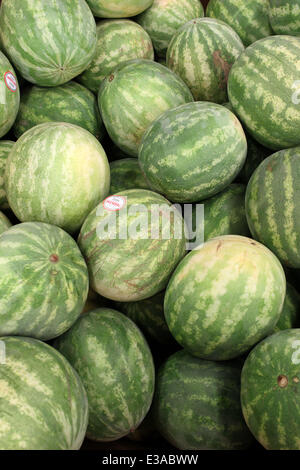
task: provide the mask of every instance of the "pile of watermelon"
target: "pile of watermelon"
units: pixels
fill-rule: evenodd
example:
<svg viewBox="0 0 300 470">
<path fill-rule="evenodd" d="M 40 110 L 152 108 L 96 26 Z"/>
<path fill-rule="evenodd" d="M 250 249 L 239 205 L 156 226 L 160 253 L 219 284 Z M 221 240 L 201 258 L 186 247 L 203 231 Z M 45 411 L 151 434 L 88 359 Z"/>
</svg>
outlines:
<svg viewBox="0 0 300 470">
<path fill-rule="evenodd" d="M 88 440 L 110 444 L 119 439 L 124 449 L 129 439 L 142 442 L 145 449 L 165 448 L 188 450 L 241 450 L 245 449 L 300 450 L 300 4 L 298 0 L 33 0 L 1 0 L 0 15 L 0 450 L 72 450 L 89 447 Z"/>
</svg>

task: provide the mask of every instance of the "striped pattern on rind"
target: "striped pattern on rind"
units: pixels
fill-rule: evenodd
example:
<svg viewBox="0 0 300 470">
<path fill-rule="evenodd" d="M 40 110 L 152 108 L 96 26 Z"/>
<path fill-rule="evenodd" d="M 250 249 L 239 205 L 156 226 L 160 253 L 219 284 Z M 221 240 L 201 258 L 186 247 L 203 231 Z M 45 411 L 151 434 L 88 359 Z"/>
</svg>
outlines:
<svg viewBox="0 0 300 470">
<path fill-rule="evenodd" d="M 228 84 L 228 95 L 234 111 L 244 124 L 251 135 L 261 144 L 271 149 L 276 150 L 292 147 L 300 144 L 300 139 L 298 129 L 300 125 L 299 87 L 300 73 L 300 39 L 292 36 L 272 36 L 260 40 L 248 47 L 240 56 L 233 66 L 229 75 Z"/>
<path fill-rule="evenodd" d="M 172 445 L 183 450 L 241 450 L 247 448 L 252 443 L 252 437 L 243 419 L 240 401 L 240 368 L 237 364 L 229 362 L 225 363 L 219 363 L 197 359 L 189 355 L 184 351 L 179 351 L 168 358 L 159 371 L 157 379 L 153 413 L 159 431 Z"/>
<path fill-rule="evenodd" d="M 223 22 L 215 19 L 207 18 L 201 18 L 189 21 L 176 32 L 169 45 L 167 53 L 167 66 L 183 79 L 190 89 L 196 101 L 210 101 L 221 104 L 227 100 L 227 83 L 228 75 L 232 65 L 243 51 L 244 47 L 239 37 L 233 29 Z"/>
<path fill-rule="evenodd" d="M 232 182 L 239 173 L 245 162 L 247 151 L 247 141 L 241 125 L 235 115 L 222 106 L 213 103 L 203 102 L 193 102 L 167 111 L 150 126 L 144 135 L 139 151 L 139 163 L 152 189 L 163 194 L 173 202 L 196 202 L 214 195 L 222 190 Z"/>
<path fill-rule="evenodd" d="M 151 38 L 156 52 L 161 57 L 166 57 L 167 48 L 173 36 L 180 27 L 190 20 L 204 16 L 204 10 L 202 5 L 199 0 L 154 0 L 152 6 L 138 16 L 135 20 L 147 31 Z"/>
<path fill-rule="evenodd" d="M 101 204 L 92 211 L 83 224 L 78 241 L 80 247 L 85 257 L 89 269 L 91 285 L 94 290 L 104 297 L 118 301 L 136 301 L 151 297 L 164 289 L 172 272 L 185 253 L 185 243 L 184 222 L 182 217 L 176 209 L 172 208 L 170 203 L 166 199 L 154 192 L 140 189 L 133 189 L 120 192 L 119 195 L 126 198 L 126 206 L 118 211 L 106 210 Z M 158 224 L 155 220 L 157 212 L 161 208 L 162 216 L 158 217 Z M 171 221 L 170 226 L 167 221 Z"/>
<path fill-rule="evenodd" d="M 76 450 L 80 448 L 85 435 L 88 421 L 88 404 L 85 390 L 79 377 L 75 371 L 64 357 L 54 349 L 48 345 L 32 338 L 12 337 L 0 337 L 1 345 L 5 345 L 5 361 L 0 364 L 0 450 Z"/>
<path fill-rule="evenodd" d="M 228 235 L 210 240 L 190 253 L 180 262 L 172 276 L 166 291 L 164 306 L 166 320 L 173 337 L 191 354 L 204 359 L 225 360 L 237 357 L 249 350 L 253 345 L 272 332 L 280 316 L 285 296 L 286 284 L 284 272 L 277 258 L 264 246 L 248 238 L 235 235 Z"/>
<path fill-rule="evenodd" d="M 88 274 L 87 267 L 78 247 L 73 239 L 65 232 L 59 228 L 47 224 L 30 222 L 13 226 L 0 236 L 0 335 L 17 335 L 34 337 L 38 339 L 47 340 L 58 336 L 66 331 L 76 320 L 82 311 L 88 294 Z"/>
<path fill-rule="evenodd" d="M 7 217 L 0 210 L 0 235 L 9 228 L 10 228 L 12 224 L 11 223 Z"/>
<path fill-rule="evenodd" d="M 84 85 L 92 91 L 98 93 L 101 84 L 103 80 L 108 75 L 122 62 L 133 59 L 145 59 L 154 60 L 154 53 L 151 39 L 145 30 L 133 21 L 121 19 L 122 20 L 108 20 L 100 21 L 97 25 L 97 41 L 96 50 L 92 61 L 89 66 L 77 79 Z"/>
<path fill-rule="evenodd" d="M 255 437 L 267 450 L 300 450 L 300 416 L 298 400 L 300 382 L 299 361 L 300 329 L 289 329 L 277 333 L 267 338 L 256 346 L 247 358 L 242 371 L 241 388 L 241 398 L 243 413 L 248 426 Z"/>
<path fill-rule="evenodd" d="M 16 74 L 11 64 L 4 54 L 0 50 L 0 137 L 3 137 L 11 128 L 16 118 L 19 109 L 20 99 L 20 91 L 18 82 Z M 10 72 L 14 77 L 16 81 L 16 89 L 10 88 L 6 83 L 7 72 Z M 0 23 L 1 21 L 1 12 L 0 14 Z"/>
<path fill-rule="evenodd" d="M 300 36 L 300 0 L 269 0 L 269 17 L 272 28 L 276 35 L 289 35 Z"/>
<path fill-rule="evenodd" d="M 8 208 L 8 204 L 6 196 L 5 183 L 5 172 L 7 159 L 10 152 L 15 142 L 6 140 L 1 140 L 0 143 L 0 209 L 4 209 Z"/>
<path fill-rule="evenodd" d="M 206 10 L 206 15 L 209 17 L 218 19 L 223 21 L 233 28 L 239 36 L 246 47 L 258 40 L 265 37 L 272 35 L 272 29 L 269 23 L 269 0 L 253 0 L 249 1 L 241 0 L 210 0 Z"/>
<path fill-rule="evenodd" d="M 71 82 L 57 87 L 48 88 L 33 86 L 24 90 L 22 94 L 19 112 L 13 128 L 15 136 L 18 138 L 27 130 L 39 124 L 47 122 L 65 122 L 77 125 L 87 130 L 100 140 L 104 137 L 105 131 L 99 111 L 96 97 L 87 89 L 83 86 L 75 82 Z"/>
<path fill-rule="evenodd" d="M 290 267 L 296 268 L 300 268 L 300 190 L 298 182 L 300 177 L 300 147 L 291 149 L 283 150 L 270 156 L 261 163 L 252 176 L 249 182 L 246 193 L 246 213 L 249 227 L 253 237 L 265 245 L 275 253 L 282 263 Z"/>
<path fill-rule="evenodd" d="M 138 160 L 134 158 L 122 158 L 124 159 L 116 160 L 110 163 L 110 169 L 111 179 L 110 194 L 115 194 L 121 191 L 129 189 L 150 189 L 149 183 L 147 181 L 140 168 Z"/>
<path fill-rule="evenodd" d="M 90 312 L 82 316 L 68 332 L 57 340 L 56 346 L 63 355 L 68 359 L 80 376 L 86 389 L 89 403 L 89 421 L 87 436 L 91 439 L 99 441 L 111 441 L 121 438 L 137 428 L 146 415 L 150 407 L 154 390 L 154 367 L 151 352 L 142 334 L 135 324 L 124 315 L 114 310 L 102 308 Z"/>
<path fill-rule="evenodd" d="M 96 17 L 111 18 L 123 18 L 135 16 L 151 6 L 153 0 L 94 0 L 86 0 L 93 13 Z"/>
<path fill-rule="evenodd" d="M 30 82 L 42 86 L 56 86 L 67 82 L 82 72 L 89 64 L 92 59 L 96 45 L 96 25 L 92 14 L 85 0 L 3 0 L 1 5 L 0 22 L 0 38 L 3 49 L 24 78 Z"/>
<path fill-rule="evenodd" d="M 108 194 L 110 182 L 110 170 L 106 155 L 101 145 L 94 136 L 84 129 L 68 123 L 55 123 L 51 122 L 38 125 L 24 133 L 19 139 L 13 148 L 7 160 L 5 180 L 8 201 L 11 208 L 20 221 L 39 221 L 57 225 L 72 233 L 79 229 L 90 211 Z"/>
<path fill-rule="evenodd" d="M 100 111 L 106 128 L 110 137 L 118 147 L 130 156 L 137 157 L 139 144 L 144 133 L 151 123 L 165 111 L 185 103 L 192 102 L 193 98 L 188 88 L 181 79 L 164 66 L 149 60 L 138 59 L 123 63 L 108 77 L 102 83 L 98 97 Z"/>
<path fill-rule="evenodd" d="M 300 295 L 298 292 L 291 284 L 287 283 L 286 295 L 282 311 L 279 319 L 273 332 L 277 332 L 283 330 L 292 328 L 296 328 L 300 326 Z"/>
</svg>

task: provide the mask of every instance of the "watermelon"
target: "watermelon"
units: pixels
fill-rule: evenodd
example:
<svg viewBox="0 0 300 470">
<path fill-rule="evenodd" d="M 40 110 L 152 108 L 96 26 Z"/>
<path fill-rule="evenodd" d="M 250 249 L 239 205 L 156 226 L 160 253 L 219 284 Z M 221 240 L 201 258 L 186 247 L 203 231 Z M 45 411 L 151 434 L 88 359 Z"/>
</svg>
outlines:
<svg viewBox="0 0 300 470">
<path fill-rule="evenodd" d="M 300 67 L 300 39 L 292 36 L 271 36 L 260 40 L 250 46 L 240 56 L 231 69 L 228 81 L 228 93 L 231 104 L 235 112 L 254 139 L 266 147 L 275 150 L 292 147 L 300 144 L 300 136 L 298 130 L 300 123 L 300 95 L 299 91 Z"/>
<path fill-rule="evenodd" d="M 57 340 L 55 345 L 62 354 L 68 359 L 80 376 L 87 392 L 89 407 L 89 421 L 87 433 L 88 438 L 98 441 L 111 441 L 119 439 L 137 428 L 146 415 L 151 405 L 154 389 L 154 367 L 151 352 L 143 336 L 137 326 L 127 317 L 115 310 L 103 308 L 94 310 L 82 316 L 71 329 Z"/>
<path fill-rule="evenodd" d="M 93 13 L 96 17 L 112 18 L 116 18 L 131 17 L 136 15 L 140 13 L 152 5 L 153 0 L 86 0 L 91 9 Z"/>
<path fill-rule="evenodd" d="M 12 224 L 3 212 L 0 211 L 0 234 L 1 234 L 9 228 L 10 228 Z"/>
<path fill-rule="evenodd" d="M 279 319 L 285 298 L 286 284 L 284 272 L 277 258 L 264 246 L 252 239 L 236 235 L 227 235 L 210 240 L 192 251 L 180 262 L 172 276 L 167 288 L 164 303 L 165 317 L 170 330 L 177 342 L 193 355 L 203 359 L 218 360 L 228 360 L 239 356 L 246 352 L 256 343 L 272 332 Z"/>
<path fill-rule="evenodd" d="M 249 1 L 241 0 L 210 0 L 206 10 L 206 15 L 209 17 L 218 19 L 223 21 L 233 28 L 240 37 L 246 47 L 258 40 L 272 34 L 272 30 L 269 21 L 268 13 L 269 5 L 269 0 L 253 0 Z"/>
<path fill-rule="evenodd" d="M 89 213 L 108 193 L 110 182 L 110 170 L 106 155 L 101 145 L 94 136 L 84 129 L 72 124 L 51 122 L 38 125 L 32 128 L 22 135 L 13 147 L 6 164 L 5 181 L 8 201 L 11 208 L 21 222 L 34 221 L 45 222 L 60 226 L 67 231 L 72 233 L 78 230 Z"/>
<path fill-rule="evenodd" d="M 286 295 L 281 315 L 278 322 L 273 332 L 277 332 L 283 330 L 300 326 L 300 295 L 298 292 L 291 284 L 287 283 Z"/>
<path fill-rule="evenodd" d="M 140 168 L 138 160 L 135 158 L 125 158 L 123 159 L 117 160 L 110 163 L 111 180 L 110 193 L 113 194 L 129 189 L 149 189 L 149 185 L 144 176 Z"/>
<path fill-rule="evenodd" d="M 6 140 L 2 140 L 1 142 L 0 140 L 0 208 L 4 209 L 8 207 L 4 182 L 5 171 L 6 167 L 6 162 L 9 154 L 15 142 Z"/>
<path fill-rule="evenodd" d="M 183 450 L 241 450 L 247 448 L 252 443 L 252 437 L 243 419 L 240 401 L 240 381 L 241 367 L 233 362 L 219 363 L 198 359 L 191 356 L 186 351 L 182 350 L 169 357 L 159 370 L 153 407 L 153 412 L 158 431 L 174 446 Z"/>
<path fill-rule="evenodd" d="M 289 35 L 300 36 L 300 0 L 269 0 L 269 17 L 270 23 L 275 34 L 280 35 Z"/>
<path fill-rule="evenodd" d="M 270 336 L 256 346 L 247 358 L 242 371 L 241 386 L 241 398 L 243 413 L 248 426 L 255 437 L 267 450 L 300 450 L 299 434 L 300 430 L 300 413 L 298 409 L 298 398 L 300 382 L 299 367 L 299 361 L 300 329 L 288 329 Z"/>
<path fill-rule="evenodd" d="M 7 134 L 11 128 L 16 118 L 19 109 L 20 99 L 20 92 L 17 78 L 14 70 L 11 64 L 4 54 L 0 50 L 0 86 L 2 90 L 1 94 L 0 105 L 0 138 Z M 0 23 L 1 21 L 1 15 L 0 17 Z"/>
<path fill-rule="evenodd" d="M 58 227 L 38 222 L 29 222 L 16 225 L 0 235 L 0 335 L 17 335 L 34 337 L 43 340 L 48 340 L 58 336 L 66 331 L 76 321 L 82 310 L 88 295 L 88 274 L 85 262 L 75 242 L 68 234 Z"/>
<path fill-rule="evenodd" d="M 96 46 L 96 25 L 92 14 L 85 0 L 33 0 L 3 0 L 1 5 L 0 18 L 0 38 L 3 49 L 23 77 L 30 82 L 42 86 L 56 86 L 67 82 L 82 72 L 91 62 Z"/>
<path fill-rule="evenodd" d="M 169 330 L 164 317 L 164 298 L 165 292 L 163 291 L 150 298 L 136 302 L 121 302 L 117 304 L 119 310 L 128 316 L 131 320 L 135 322 L 144 333 L 147 336 L 158 343 L 165 345 L 174 344 L 174 341 Z"/>
<path fill-rule="evenodd" d="M 138 16 L 134 19 L 147 31 L 151 38 L 156 52 L 161 58 L 166 56 L 167 49 L 172 37 L 180 27 L 190 20 L 204 16 L 204 10 L 202 4 L 197 0 L 154 0 L 152 6 Z"/>
<path fill-rule="evenodd" d="M 250 235 L 245 212 L 245 197 L 246 187 L 242 184 L 231 184 L 223 191 L 213 197 L 202 202 L 204 206 L 204 241 L 217 237 L 225 235 L 239 235 L 246 236 Z M 196 226 L 196 205 L 193 208 L 193 223 L 194 221 L 193 231 L 200 232 L 196 238 L 201 240 L 201 236 L 202 225 Z"/>
<path fill-rule="evenodd" d="M 175 33 L 169 45 L 167 53 L 167 66 L 178 75 L 182 78 L 184 82 L 188 85 L 196 101 L 210 101 L 221 104 L 227 101 L 227 85 L 228 75 L 231 67 L 244 49 L 243 44 L 239 37 L 232 28 L 223 22 L 215 19 L 207 18 L 199 18 L 188 22 Z"/>
<path fill-rule="evenodd" d="M 158 194 L 151 191 L 140 189 L 133 189 L 120 192 L 117 196 L 110 196 L 91 212 L 83 224 L 78 241 L 80 247 L 89 268 L 91 287 L 102 296 L 117 301 L 136 301 L 151 297 L 164 289 L 172 272 L 185 253 L 185 230 L 183 218 L 177 209 L 173 207 L 167 200 Z"/>
<path fill-rule="evenodd" d="M 88 68 L 78 78 L 79 81 L 93 92 L 98 93 L 100 85 L 106 76 L 112 73 L 115 68 L 123 62 L 132 59 L 154 59 L 154 53 L 151 39 L 144 29 L 134 22 L 129 20 L 119 19 L 115 20 L 108 20 L 100 21 L 97 25 L 97 44 L 95 53 L 92 61 Z"/>
<path fill-rule="evenodd" d="M 173 202 L 195 202 L 214 195 L 228 186 L 239 173 L 245 161 L 247 152 L 247 144 L 245 135 L 241 125 L 235 115 L 224 107 L 217 104 L 206 102 L 192 102 L 167 111 L 150 126 L 144 135 L 139 151 L 139 163 L 152 189 L 161 193 Z"/>
<path fill-rule="evenodd" d="M 246 214 L 250 230 L 254 238 L 258 240 L 272 250 L 286 267 L 300 268 L 300 207 L 298 202 L 300 197 L 300 188 L 298 183 L 300 175 L 300 147 L 295 148 L 283 150 L 270 156 L 261 163 L 252 176 L 247 187 L 246 198 Z"/>
<path fill-rule="evenodd" d="M 85 435 L 88 422 L 88 406 L 86 393 L 80 378 L 65 358 L 53 348 L 46 344 L 33 338 L 13 337 L 0 337 L 0 343 L 4 358 L 0 364 L 0 414 L 1 418 L 0 435 L 0 450 L 76 450 L 80 448 Z"/>
<path fill-rule="evenodd" d="M 73 81 L 57 87 L 46 88 L 35 86 L 29 87 L 22 92 L 21 99 L 20 109 L 13 129 L 17 139 L 27 130 L 39 124 L 47 122 L 65 122 L 77 125 L 87 130 L 99 139 L 103 139 L 105 131 L 98 108 L 96 97 L 88 90 L 83 86 Z"/>
<path fill-rule="evenodd" d="M 101 114 L 107 131 L 114 143 L 130 156 L 137 157 L 139 144 L 144 133 L 151 123 L 166 110 L 193 101 L 193 97 L 184 82 L 167 68 L 160 64 L 147 60 L 139 59 L 125 62 L 118 66 L 112 74 L 103 81 L 99 91 L 98 99 Z"/>
</svg>

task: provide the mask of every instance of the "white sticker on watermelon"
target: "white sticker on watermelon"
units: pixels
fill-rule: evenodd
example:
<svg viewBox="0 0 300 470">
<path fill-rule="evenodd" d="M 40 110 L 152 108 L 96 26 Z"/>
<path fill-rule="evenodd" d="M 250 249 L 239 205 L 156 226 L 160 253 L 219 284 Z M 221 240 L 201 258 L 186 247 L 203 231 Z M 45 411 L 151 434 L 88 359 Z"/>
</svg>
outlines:
<svg viewBox="0 0 300 470">
<path fill-rule="evenodd" d="M 7 87 L 10 91 L 15 92 L 17 91 L 17 81 L 14 75 L 9 71 L 7 71 L 4 75 L 4 81 Z"/>
<path fill-rule="evenodd" d="M 0 365 L 6 363 L 6 347 L 5 342 L 1 340 L 0 343 Z"/>
<path fill-rule="evenodd" d="M 292 356 L 291 360 L 293 364 L 300 364 L 300 340 L 295 340 L 292 344 L 292 349 L 297 349 L 292 355 Z"/>
<path fill-rule="evenodd" d="M 107 197 L 103 202 L 103 206 L 106 210 L 113 211 L 118 211 L 125 207 L 127 200 L 126 202 L 126 197 L 115 195 L 114 195 Z"/>
</svg>

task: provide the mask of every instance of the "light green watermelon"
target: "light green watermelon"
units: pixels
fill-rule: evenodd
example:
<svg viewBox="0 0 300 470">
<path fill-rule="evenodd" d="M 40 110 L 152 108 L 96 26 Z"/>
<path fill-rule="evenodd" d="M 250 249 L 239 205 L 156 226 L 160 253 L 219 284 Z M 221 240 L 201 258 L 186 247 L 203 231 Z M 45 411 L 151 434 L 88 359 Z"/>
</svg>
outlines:
<svg viewBox="0 0 300 470">
<path fill-rule="evenodd" d="M 16 74 L 11 64 L 5 55 L 0 51 L 0 78 L 1 76 L 0 85 L 0 138 L 7 134 L 11 128 L 16 118 L 19 109 L 20 99 L 20 91 L 18 82 Z M 1 12 L 0 14 L 0 24 L 1 22 Z"/>
<path fill-rule="evenodd" d="M 7 217 L 0 210 L 0 234 L 1 234 L 9 228 L 10 228 L 12 224 L 11 223 Z"/>
<path fill-rule="evenodd" d="M 300 0 L 269 0 L 269 17 L 270 23 L 274 32 L 278 35 L 289 35 L 300 36 Z"/>
<path fill-rule="evenodd" d="M 138 160 L 135 158 L 124 158 L 119 160 L 116 160 L 110 163 L 111 183 L 110 190 L 110 194 L 116 194 L 121 191 L 129 189 L 149 189 L 150 187 L 147 181 L 140 168 Z"/>
<path fill-rule="evenodd" d="M 89 403 L 89 421 L 87 436 L 91 439 L 98 441 L 111 441 L 116 440 L 135 430 L 145 417 L 150 407 L 154 390 L 154 367 L 151 352 L 142 334 L 135 324 L 125 316 L 115 310 L 102 308 L 94 310 L 82 316 L 71 329 L 57 340 L 56 347 L 70 362 L 78 373 L 86 389 Z"/>
<path fill-rule="evenodd" d="M 243 413 L 248 426 L 255 437 L 267 450 L 300 450 L 300 442 L 299 438 L 300 428 L 300 413 L 298 403 L 298 399 L 300 383 L 299 365 L 300 361 L 300 329 L 288 329 L 270 336 L 260 343 L 252 350 L 243 367 L 241 383 L 241 398 Z"/>
<path fill-rule="evenodd" d="M 129 155 L 137 158 L 139 144 L 144 133 L 151 123 L 165 111 L 185 103 L 192 102 L 193 98 L 188 88 L 181 79 L 164 66 L 152 61 L 139 59 L 122 63 L 113 73 L 102 82 L 98 98 L 100 110 L 104 123 L 109 135 L 116 145 Z"/>
<path fill-rule="evenodd" d="M 158 430 L 173 446 L 183 450 L 241 450 L 247 448 L 252 442 L 252 437 L 243 419 L 240 401 L 240 379 L 241 367 L 233 362 L 219 363 L 198 359 L 191 356 L 186 352 L 182 350 L 169 357 L 159 370 L 157 380 L 153 409 L 153 413 Z"/>
<path fill-rule="evenodd" d="M 76 243 L 68 234 L 58 227 L 47 224 L 35 222 L 30 222 L 16 225 L 0 235 L 0 335 L 17 335 L 34 337 L 38 339 L 47 340 L 58 336 L 66 331 L 76 320 L 82 311 L 88 294 L 88 274 L 85 262 Z"/>
<path fill-rule="evenodd" d="M 151 191 L 140 189 L 133 189 L 121 192 L 116 196 L 111 196 L 107 198 L 89 214 L 82 227 L 78 241 L 80 247 L 89 268 L 91 287 L 102 296 L 117 301 L 136 301 L 151 297 L 164 289 L 172 272 L 185 253 L 186 246 L 184 221 L 179 211 L 160 195 Z"/>
<path fill-rule="evenodd" d="M 15 142 L 6 140 L 0 140 L 0 208 L 3 209 L 8 208 L 8 206 L 4 181 L 5 172 L 7 159 L 10 152 Z"/>
<path fill-rule="evenodd" d="M 252 176 L 247 187 L 246 198 L 246 210 L 247 218 L 250 230 L 254 238 L 258 240 L 272 250 L 286 267 L 300 268 L 300 188 L 298 183 L 300 176 L 300 146 L 292 149 L 283 150 L 270 156 L 261 163 Z"/>
<path fill-rule="evenodd" d="M 86 0 L 91 9 L 93 13 L 96 17 L 113 18 L 118 18 L 131 17 L 136 15 L 140 13 L 152 5 L 153 0 Z"/>
<path fill-rule="evenodd" d="M 221 104 L 227 100 L 227 82 L 229 73 L 233 64 L 244 49 L 242 41 L 233 29 L 223 22 L 215 19 L 207 18 L 199 18 L 188 22 L 175 33 L 169 45 L 167 53 L 167 66 L 174 72 L 181 77 L 190 89 L 196 101 L 210 101 Z"/>
<path fill-rule="evenodd" d="M 245 135 L 241 125 L 235 115 L 224 107 L 217 104 L 205 102 L 193 102 L 167 111 L 150 126 L 143 137 L 139 151 L 139 163 L 152 189 L 163 194 L 170 200 L 174 202 L 196 202 L 214 195 L 228 186 L 237 176 L 244 164 L 247 152 L 247 144 Z"/>
<path fill-rule="evenodd" d="M 79 81 L 93 92 L 98 93 L 101 84 L 105 77 L 111 73 L 120 64 L 125 61 L 132 59 L 145 59 L 154 60 L 154 53 L 152 43 L 150 38 L 146 31 L 136 23 L 132 21 L 124 19 L 108 20 L 100 21 L 97 25 L 97 44 L 95 53 L 92 61 L 89 66 L 78 78 Z"/>
<path fill-rule="evenodd" d="M 218 360 L 228 360 L 243 354 L 259 341 L 272 332 L 279 319 L 285 298 L 286 284 L 284 272 L 277 258 L 264 246 L 249 238 L 233 235 L 227 235 L 210 240 L 192 251 L 180 262 L 172 276 L 166 291 L 164 306 L 166 320 L 173 337 L 191 354 L 203 359 Z"/>
<path fill-rule="evenodd" d="M 291 284 L 287 283 L 286 295 L 283 307 L 280 317 L 273 332 L 277 332 L 283 330 L 300 326 L 300 295 L 298 292 Z"/>
<path fill-rule="evenodd" d="M 101 145 L 94 136 L 84 129 L 72 124 L 51 122 L 38 125 L 32 128 L 22 135 L 13 148 L 7 161 L 5 179 L 6 188 L 9 205 L 15 214 L 21 222 L 32 221 L 38 221 L 50 223 L 61 227 L 71 233 L 79 230 L 88 213 L 109 193 L 110 177 L 110 170 L 106 155 Z"/>
<path fill-rule="evenodd" d="M 231 104 L 235 112 L 251 135 L 261 144 L 273 150 L 280 150 L 284 148 L 293 147 L 300 144 L 300 136 L 298 130 L 300 122 L 300 38 L 289 36 L 270 36 L 254 43 L 243 52 L 233 66 L 229 75 L 228 84 L 228 93 Z"/>
<path fill-rule="evenodd" d="M 88 406 L 86 393 L 78 375 L 65 358 L 53 348 L 42 342 L 31 338 L 15 337 L 0 337 L 0 414 L 1 418 L 0 433 L 0 450 L 76 450 L 80 448 L 85 435 L 88 422 Z"/>
<path fill-rule="evenodd" d="M 96 46 L 96 25 L 92 14 L 85 0 L 3 0 L 1 5 L 0 18 L 0 38 L 3 49 L 23 77 L 30 82 L 42 86 L 56 86 L 67 82 L 82 72 L 91 62 Z"/>
<path fill-rule="evenodd" d="M 20 108 L 14 127 L 14 133 L 18 139 L 27 130 L 39 124 L 47 122 L 65 122 L 77 125 L 87 130 L 100 140 L 104 137 L 105 130 L 99 112 L 96 97 L 91 92 L 81 85 L 73 81 L 57 87 L 48 88 L 33 86 L 25 89 L 22 94 Z"/>
<path fill-rule="evenodd" d="M 210 0 L 206 10 L 206 15 L 209 17 L 218 19 L 223 21 L 233 28 L 240 37 L 246 47 L 258 40 L 272 34 L 272 29 L 269 22 L 268 9 L 269 11 L 269 0 Z"/>
<path fill-rule="evenodd" d="M 152 6 L 138 16 L 134 19 L 147 31 L 151 38 L 156 52 L 161 58 L 166 56 L 167 49 L 172 37 L 180 27 L 190 20 L 204 16 L 204 10 L 202 5 L 199 0 L 154 0 Z"/>
</svg>

